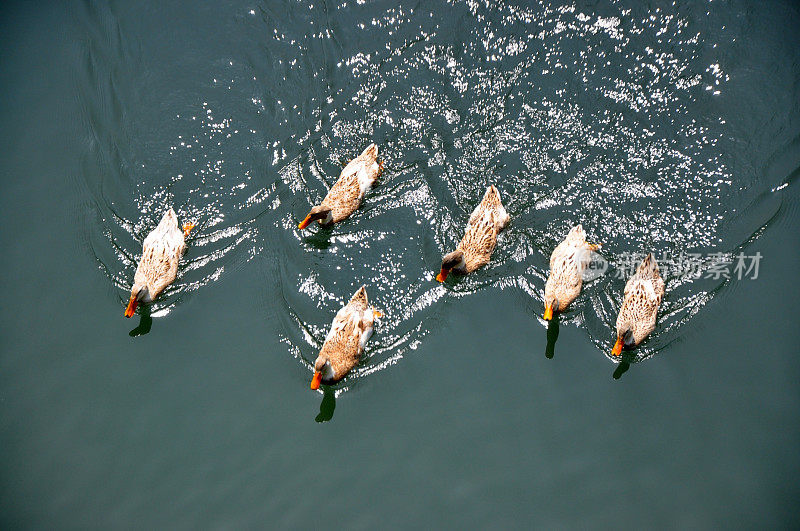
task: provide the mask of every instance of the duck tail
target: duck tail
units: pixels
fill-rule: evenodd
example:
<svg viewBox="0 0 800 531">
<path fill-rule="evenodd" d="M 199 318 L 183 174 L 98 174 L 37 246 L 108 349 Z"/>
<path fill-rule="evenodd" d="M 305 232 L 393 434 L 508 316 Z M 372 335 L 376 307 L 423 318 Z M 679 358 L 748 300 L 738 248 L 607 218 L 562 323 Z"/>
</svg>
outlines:
<svg viewBox="0 0 800 531">
<path fill-rule="evenodd" d="M 350 300 L 350 304 L 354 303 L 358 305 L 363 310 L 368 307 L 368 299 L 365 287 L 363 284 L 355 293 Z"/>
<path fill-rule="evenodd" d="M 658 265 L 651 252 L 644 259 L 640 265 L 638 269 L 639 275 L 644 278 L 660 278 L 660 273 Z"/>
<path fill-rule="evenodd" d="M 362 157 L 368 157 L 373 160 L 377 159 L 378 153 L 378 148 L 375 143 L 371 143 L 361 154 Z"/>
<path fill-rule="evenodd" d="M 498 189 L 493 185 L 489 185 L 486 191 L 482 202 L 487 206 L 495 207 L 502 206 L 501 198 Z"/>
<path fill-rule="evenodd" d="M 157 229 L 166 230 L 173 226 L 177 227 L 178 225 L 177 216 L 173 208 L 169 207 L 164 213 L 158 225 Z"/>
<path fill-rule="evenodd" d="M 501 230 L 508 224 L 510 217 L 504 207 L 498 190 L 494 185 L 490 185 L 487 189 L 481 204 L 485 208 L 490 209 L 493 213 L 496 229 Z"/>
<path fill-rule="evenodd" d="M 574 237 L 580 240 L 585 241 L 586 239 L 586 235 L 584 230 L 581 224 L 576 224 L 570 231 L 567 237 Z"/>
</svg>

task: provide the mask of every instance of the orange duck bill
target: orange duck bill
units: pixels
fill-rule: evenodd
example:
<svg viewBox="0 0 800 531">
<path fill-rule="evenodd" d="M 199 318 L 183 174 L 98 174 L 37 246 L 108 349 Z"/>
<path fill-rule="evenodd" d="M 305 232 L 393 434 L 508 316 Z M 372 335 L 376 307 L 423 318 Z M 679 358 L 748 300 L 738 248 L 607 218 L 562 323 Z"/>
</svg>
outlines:
<svg viewBox="0 0 800 531">
<path fill-rule="evenodd" d="M 552 305 L 546 305 L 546 306 L 543 317 L 546 320 L 552 320 L 553 316 L 553 309 Z"/>
<path fill-rule="evenodd" d="M 125 315 L 126 318 L 129 318 L 133 316 L 138 305 L 138 301 L 135 296 L 132 295 L 126 308 Z"/>
<path fill-rule="evenodd" d="M 313 390 L 317 390 L 320 386 L 322 379 L 322 372 L 320 371 L 315 371 L 310 387 Z"/>
<path fill-rule="evenodd" d="M 612 355 L 615 357 L 619 357 L 621 354 L 623 347 L 623 339 L 618 337 L 612 350 Z"/>
<path fill-rule="evenodd" d="M 440 282 L 444 282 L 451 271 L 448 269 L 442 268 L 440 272 L 436 277 L 436 280 Z"/>
<path fill-rule="evenodd" d="M 302 222 L 298 224 L 298 229 L 302 230 L 304 229 L 314 221 L 311 215 L 310 214 L 306 216 L 306 217 Z"/>
</svg>

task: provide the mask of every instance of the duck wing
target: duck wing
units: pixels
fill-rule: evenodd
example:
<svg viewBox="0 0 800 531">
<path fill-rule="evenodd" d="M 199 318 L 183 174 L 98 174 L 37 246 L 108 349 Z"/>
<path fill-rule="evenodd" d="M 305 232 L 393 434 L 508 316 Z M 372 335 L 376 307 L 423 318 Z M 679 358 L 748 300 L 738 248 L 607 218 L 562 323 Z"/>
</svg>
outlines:
<svg viewBox="0 0 800 531">
<path fill-rule="evenodd" d="M 463 252 L 466 265 L 466 272 L 471 272 L 487 264 L 496 245 L 498 233 L 494 213 L 479 205 L 468 223 L 465 233 L 457 248 Z"/>
<path fill-rule="evenodd" d="M 321 204 L 321 206 L 331 209 L 331 214 L 334 222 L 338 222 L 350 216 L 360 205 L 361 201 L 361 197 L 359 193 L 358 174 L 358 170 L 353 171 L 346 167 L 335 184 L 330 190 Z"/>
</svg>

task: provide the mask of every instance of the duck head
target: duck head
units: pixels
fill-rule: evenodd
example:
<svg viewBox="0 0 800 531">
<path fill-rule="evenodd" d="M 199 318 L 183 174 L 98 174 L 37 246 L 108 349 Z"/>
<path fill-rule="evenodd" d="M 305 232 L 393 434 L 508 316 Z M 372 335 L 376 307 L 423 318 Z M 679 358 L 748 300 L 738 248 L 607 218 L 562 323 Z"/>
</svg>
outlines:
<svg viewBox="0 0 800 531">
<path fill-rule="evenodd" d="M 319 387 L 323 379 L 330 380 L 335 379 L 335 371 L 331 368 L 330 360 L 326 357 L 318 356 L 314 365 L 314 375 L 310 387 L 313 390 L 317 390 Z"/>
<path fill-rule="evenodd" d="M 309 213 L 302 222 L 298 224 L 298 229 L 303 230 L 314 221 L 319 221 L 323 224 L 328 224 L 332 222 L 332 213 L 330 208 L 319 205 L 312 208 Z"/>
<path fill-rule="evenodd" d="M 552 320 L 554 312 L 559 311 L 560 307 L 559 299 L 553 295 L 545 293 L 545 309 L 544 313 L 543 318 L 548 321 Z"/>
<path fill-rule="evenodd" d="M 125 317 L 129 318 L 133 316 L 138 305 L 139 301 L 143 300 L 148 294 L 148 288 L 145 284 L 135 283 L 132 288 L 130 298 L 125 313 Z"/>
<path fill-rule="evenodd" d="M 619 357 L 624 347 L 629 348 L 635 345 L 635 344 L 631 327 L 626 327 L 622 328 L 618 327 L 617 335 L 617 339 L 612 350 L 612 355 L 615 357 Z"/>
<path fill-rule="evenodd" d="M 444 256 L 442 261 L 440 273 L 436 276 L 436 280 L 440 282 L 444 282 L 452 269 L 459 269 L 465 267 L 464 255 L 462 251 L 456 250 Z"/>
</svg>

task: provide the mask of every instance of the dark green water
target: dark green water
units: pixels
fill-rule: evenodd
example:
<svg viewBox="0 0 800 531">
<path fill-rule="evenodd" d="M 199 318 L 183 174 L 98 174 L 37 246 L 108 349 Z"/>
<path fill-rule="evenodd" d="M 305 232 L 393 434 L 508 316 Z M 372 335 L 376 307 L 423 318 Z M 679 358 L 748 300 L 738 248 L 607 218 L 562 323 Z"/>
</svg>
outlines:
<svg viewBox="0 0 800 531">
<path fill-rule="evenodd" d="M 554 3 L 492 7 L 477 3 L 348 2 L 337 3 L 136 3 L 4 4 L 0 9 L 0 124 L 3 300 L 0 319 L 0 524 L 1 528 L 407 527 L 793 528 L 800 525 L 800 374 L 797 291 L 800 136 L 800 13 L 792 2 Z M 609 357 L 624 281 L 622 256 L 648 251 L 667 256 L 699 252 L 705 278 L 711 253 L 763 255 L 758 279 L 708 279 L 670 273 L 656 333 L 620 366 Z M 309 390 L 310 368 L 335 312 L 361 283 L 386 316 L 367 347 L 367 358 L 351 377 L 325 395 Z M 122 315 L 143 239 L 168 206 L 199 223 L 176 282 L 146 314 L 127 320 Z M 550 251 L 575 222 L 602 244 L 609 271 L 588 283 L 556 331 L 543 326 L 542 299 Z M 453 248 L 486 185 L 496 183 L 512 217 L 489 266 L 470 277 L 440 285 L 432 280 L 442 253 Z M 297 233 L 295 224 L 322 198 L 345 162 L 374 140 L 388 169 L 359 212 L 331 232 Z"/>
</svg>

